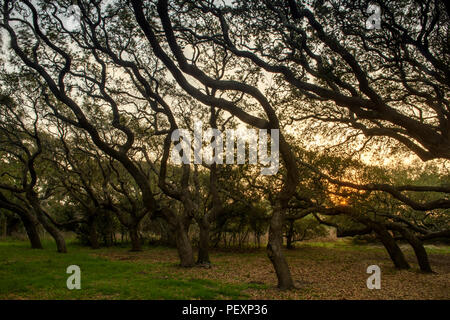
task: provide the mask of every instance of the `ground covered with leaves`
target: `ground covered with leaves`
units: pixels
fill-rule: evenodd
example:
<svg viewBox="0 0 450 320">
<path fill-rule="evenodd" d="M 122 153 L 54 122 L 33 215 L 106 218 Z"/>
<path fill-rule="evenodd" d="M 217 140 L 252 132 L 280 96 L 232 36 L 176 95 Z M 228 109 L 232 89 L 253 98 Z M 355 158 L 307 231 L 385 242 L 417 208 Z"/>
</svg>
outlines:
<svg viewBox="0 0 450 320">
<path fill-rule="evenodd" d="M 373 245 L 356 245 L 346 241 L 322 242 L 308 242 L 300 244 L 293 250 L 285 250 L 298 289 L 282 292 L 276 288 L 276 275 L 263 249 L 234 250 L 215 250 L 211 251 L 212 268 L 196 267 L 188 269 L 179 267 L 176 249 L 163 247 L 147 247 L 141 252 L 129 252 L 127 247 L 103 248 L 95 251 L 69 242 L 69 254 L 57 254 L 51 243 L 47 243 L 44 250 L 31 250 L 25 241 L 0 241 L 0 299 L 450 299 L 450 246 L 426 246 L 435 274 L 421 274 L 412 251 L 406 246 L 402 247 L 411 265 L 411 270 L 399 271 L 395 269 L 385 250 L 381 247 Z M 70 265 L 78 265 L 81 269 L 81 290 L 68 290 L 66 286 L 66 268 Z M 377 264 L 381 269 L 381 290 L 369 290 L 366 286 L 367 266 Z"/>
</svg>

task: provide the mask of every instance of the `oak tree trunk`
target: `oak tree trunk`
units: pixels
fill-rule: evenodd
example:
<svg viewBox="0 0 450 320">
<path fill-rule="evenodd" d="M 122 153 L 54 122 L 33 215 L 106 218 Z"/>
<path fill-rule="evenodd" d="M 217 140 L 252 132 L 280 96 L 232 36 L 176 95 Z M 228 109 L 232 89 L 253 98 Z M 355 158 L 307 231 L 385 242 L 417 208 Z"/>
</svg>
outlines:
<svg viewBox="0 0 450 320">
<path fill-rule="evenodd" d="M 92 249 L 98 249 L 100 246 L 98 237 L 97 226 L 95 219 L 95 217 L 91 217 L 93 216 L 89 217 L 89 241 Z"/>
<path fill-rule="evenodd" d="M 5 214 L 3 212 L 0 217 L 0 231 L 2 238 L 6 238 L 7 234 L 7 218 Z"/>
<path fill-rule="evenodd" d="M 209 251 L 209 225 L 208 221 L 203 221 L 207 219 L 204 218 L 202 222 L 201 220 L 198 225 L 199 225 L 199 234 L 198 255 L 197 264 L 210 264 Z"/>
<path fill-rule="evenodd" d="M 185 267 L 191 267 L 195 264 L 194 260 L 194 256 L 192 246 L 189 238 L 188 233 L 185 227 L 181 221 L 177 221 L 175 229 L 176 241 L 177 248 L 180 260 L 180 266 Z"/>
<path fill-rule="evenodd" d="M 67 250 L 65 240 L 61 232 L 58 228 L 46 215 L 40 204 L 36 194 L 32 191 L 28 191 L 26 195 L 28 200 L 32 207 L 34 212 L 36 213 L 37 218 L 44 228 L 54 239 L 56 243 L 57 248 L 57 252 L 62 253 L 67 253 Z"/>
<path fill-rule="evenodd" d="M 433 272 L 431 266 L 429 262 L 428 256 L 426 251 L 421 240 L 420 240 L 413 234 L 407 230 L 403 229 L 404 230 L 400 230 L 400 232 L 405 239 L 406 239 L 413 249 L 415 253 L 419 266 L 421 271 L 427 273 L 431 273 Z"/>
<path fill-rule="evenodd" d="M 294 225 L 294 221 L 289 221 L 289 226 L 288 231 L 286 235 L 286 242 L 287 240 L 286 247 L 288 249 L 293 249 L 293 241 Z"/>
<path fill-rule="evenodd" d="M 38 222 L 36 218 L 29 218 L 31 217 L 25 215 L 21 215 L 21 218 L 24 226 L 31 245 L 32 250 L 33 249 L 43 249 L 43 248 L 37 228 Z"/>
<path fill-rule="evenodd" d="M 394 264 L 397 269 L 409 269 L 410 267 L 406 260 L 404 255 L 400 248 L 397 244 L 395 240 L 391 235 L 385 228 L 381 226 L 377 226 L 374 230 L 385 247 Z"/>
<path fill-rule="evenodd" d="M 281 207 L 275 205 L 270 223 L 269 234 L 269 239 L 267 247 L 267 254 L 275 269 L 278 281 L 278 288 L 285 290 L 295 288 L 291 273 L 286 260 L 284 256 L 282 251 L 283 241 L 283 236 L 282 232 L 283 226 L 283 215 Z"/>
<path fill-rule="evenodd" d="M 134 252 L 142 251 L 141 240 L 139 236 L 138 228 L 139 227 L 134 225 L 129 228 L 129 233 L 131 241 L 131 251 Z"/>
<path fill-rule="evenodd" d="M 39 221 L 47 232 L 54 238 L 57 248 L 57 252 L 62 253 L 67 253 L 67 250 L 65 240 L 62 234 L 58 228 L 50 221 L 48 219 L 40 209 L 37 209 L 37 216 Z"/>
</svg>

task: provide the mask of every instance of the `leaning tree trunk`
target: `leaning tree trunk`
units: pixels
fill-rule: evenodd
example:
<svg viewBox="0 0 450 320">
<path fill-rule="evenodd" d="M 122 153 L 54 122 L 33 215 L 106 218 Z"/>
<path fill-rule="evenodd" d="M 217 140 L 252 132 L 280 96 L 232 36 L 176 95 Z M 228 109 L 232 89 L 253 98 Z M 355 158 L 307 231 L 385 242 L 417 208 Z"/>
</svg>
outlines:
<svg viewBox="0 0 450 320">
<path fill-rule="evenodd" d="M 198 255 L 197 264 L 210 264 L 209 251 L 209 223 L 204 216 L 198 224 L 199 228 L 199 234 Z"/>
<path fill-rule="evenodd" d="M 278 283 L 278 287 L 282 290 L 286 290 L 295 288 L 294 284 L 288 264 L 282 252 L 283 240 L 283 227 L 285 211 L 289 201 L 294 194 L 299 181 L 299 175 L 295 156 L 294 155 L 289 144 L 285 140 L 281 133 L 279 136 L 279 150 L 284 162 L 286 172 L 284 176 L 285 183 L 282 190 L 278 196 L 279 197 L 274 206 L 269 229 L 269 237 L 267 247 L 268 256 L 272 263 L 276 272 Z M 271 122 L 276 122 L 278 122 L 272 118 Z M 275 123 L 274 127 L 278 127 L 278 123 Z"/>
<path fill-rule="evenodd" d="M 58 253 L 67 253 L 67 250 L 65 241 L 63 236 L 59 229 L 55 226 L 45 217 L 43 213 L 38 213 L 37 215 L 39 220 L 43 226 L 46 231 L 53 237 L 56 243 Z"/>
<path fill-rule="evenodd" d="M 22 214 L 20 216 L 24 226 L 31 245 L 32 250 L 33 249 L 43 249 L 43 248 L 37 228 L 38 222 L 36 218 L 32 217 L 27 214 Z"/>
<path fill-rule="evenodd" d="M 67 250 L 65 241 L 63 236 L 59 229 L 55 226 L 45 217 L 43 213 L 38 213 L 37 215 L 39 220 L 43 226 L 46 231 L 54 238 L 57 247 L 57 251 L 60 253 L 67 253 Z"/>
<path fill-rule="evenodd" d="M 278 288 L 285 290 L 295 288 L 294 283 L 286 260 L 282 252 L 283 240 L 283 214 L 282 209 L 279 205 L 274 207 L 273 214 L 270 222 L 269 235 L 269 239 L 267 247 L 267 254 L 275 269 L 278 281 Z"/>
<path fill-rule="evenodd" d="M 373 229 L 385 247 L 394 264 L 397 269 L 409 269 L 410 267 L 406 260 L 404 255 L 400 248 L 397 244 L 395 240 L 390 234 L 385 227 L 377 224 L 373 224 Z"/>
<path fill-rule="evenodd" d="M 427 253 L 423 245 L 422 241 L 421 241 L 413 234 L 409 231 L 405 229 L 401 228 L 399 231 L 412 247 L 414 251 L 421 271 L 427 273 L 431 273 L 433 272 L 430 264 L 429 261 Z"/>
<path fill-rule="evenodd" d="M 36 196 L 34 195 L 27 194 L 27 198 L 36 214 L 39 221 L 47 232 L 53 237 L 56 243 L 58 253 L 67 253 L 66 243 L 62 234 L 60 231 L 46 216 L 38 201 Z"/>
</svg>

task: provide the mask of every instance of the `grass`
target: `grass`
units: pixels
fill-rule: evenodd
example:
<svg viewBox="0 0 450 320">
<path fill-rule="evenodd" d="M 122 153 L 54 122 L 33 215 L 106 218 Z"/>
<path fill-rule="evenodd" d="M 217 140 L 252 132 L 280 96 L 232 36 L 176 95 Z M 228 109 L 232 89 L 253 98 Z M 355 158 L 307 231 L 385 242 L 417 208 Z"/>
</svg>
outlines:
<svg viewBox="0 0 450 320">
<path fill-rule="evenodd" d="M 433 245 L 425 245 L 426 250 L 428 253 L 439 254 L 450 254 L 450 247 L 448 246 L 444 247 L 440 247 Z"/>
<path fill-rule="evenodd" d="M 294 278 L 299 289 L 283 292 L 275 288 L 276 277 L 264 250 L 253 249 L 243 252 L 217 250 L 212 252 L 213 267 L 209 269 L 197 267 L 187 269 L 179 267 L 176 249 L 171 248 L 146 246 L 141 253 L 129 252 L 127 247 L 104 248 L 96 250 L 80 246 L 75 242 L 68 240 L 68 254 L 58 254 L 52 241 L 43 241 L 45 250 L 30 249 L 28 242 L 13 240 L 0 241 L 0 299 L 344 299 L 450 299 L 450 247 L 430 245 L 427 249 L 436 275 L 419 274 L 412 250 L 404 250 L 413 268 L 409 271 L 396 271 L 384 249 L 373 245 L 358 245 L 342 240 L 330 242 L 308 242 L 297 244 L 297 249 L 285 251 Z M 382 269 L 383 290 L 368 290 L 365 285 L 366 276 L 365 270 L 369 264 L 378 264 Z M 66 268 L 70 265 L 78 265 L 81 269 L 81 290 L 68 290 L 66 286 Z"/>
<path fill-rule="evenodd" d="M 357 244 L 347 240 L 343 239 L 338 239 L 334 241 L 317 241 L 319 242 L 311 241 L 305 242 L 300 244 L 300 247 L 303 246 L 319 247 L 326 248 L 334 249 L 353 250 L 370 250 L 374 249 L 377 250 L 380 248 L 373 247 L 363 244 Z"/>
<path fill-rule="evenodd" d="M 10 241 L 0 242 L 0 298 L 51 299 L 215 299 L 219 298 L 230 299 L 237 299 L 249 297 L 241 291 L 255 285 L 247 285 L 227 284 L 211 280 L 195 278 L 182 278 L 164 270 L 172 265 L 165 262 L 155 263 L 111 260 L 101 256 L 113 252 L 127 254 L 127 249 L 120 248 L 93 250 L 68 243 L 68 254 L 58 254 L 53 245 L 45 243 L 45 250 L 34 250 L 29 248 L 27 242 Z M 81 268 L 82 290 L 68 290 L 66 286 L 67 275 L 66 268 L 70 265 L 77 265 Z M 155 252 L 163 250 L 163 248 L 154 248 Z"/>
<path fill-rule="evenodd" d="M 299 244 L 298 247 L 302 247 L 306 246 L 313 247 L 319 247 L 324 248 L 345 250 L 366 251 L 370 250 L 377 251 L 385 251 L 384 247 L 380 244 L 372 245 L 374 244 L 356 243 L 347 239 L 338 239 L 334 241 L 310 241 Z M 430 254 L 450 254 L 450 246 L 438 246 L 431 244 L 425 246 L 426 251 Z M 404 244 L 399 246 L 401 246 L 403 250 L 410 250 L 409 245 Z"/>
</svg>

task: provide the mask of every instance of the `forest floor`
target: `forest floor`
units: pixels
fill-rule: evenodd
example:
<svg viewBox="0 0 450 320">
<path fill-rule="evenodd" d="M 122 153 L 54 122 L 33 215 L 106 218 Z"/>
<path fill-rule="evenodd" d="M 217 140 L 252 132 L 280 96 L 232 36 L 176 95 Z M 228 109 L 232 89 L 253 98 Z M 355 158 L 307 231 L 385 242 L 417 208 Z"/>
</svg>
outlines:
<svg viewBox="0 0 450 320">
<path fill-rule="evenodd" d="M 145 246 L 142 252 L 131 252 L 125 247 L 104 248 L 93 250 L 68 241 L 68 254 L 57 254 L 53 243 L 45 242 L 45 250 L 30 249 L 28 242 L 13 240 L 0 241 L 0 299 L 450 299 L 450 247 L 430 245 L 427 249 L 435 274 L 420 274 L 412 251 L 406 246 L 402 246 L 412 269 L 405 271 L 396 271 L 384 248 L 373 245 L 358 245 L 342 240 L 331 242 L 307 242 L 299 244 L 292 250 L 286 250 L 286 255 L 298 289 L 285 292 L 276 288 L 276 276 L 264 249 L 230 250 L 211 250 L 212 268 L 196 267 L 188 269 L 179 267 L 177 252 L 173 248 Z M 66 286 L 66 268 L 70 265 L 78 265 L 81 270 L 81 290 L 68 290 Z M 366 273 L 367 266 L 375 264 L 381 268 L 381 290 L 369 290 L 366 286 L 366 280 L 370 275 Z"/>
</svg>

